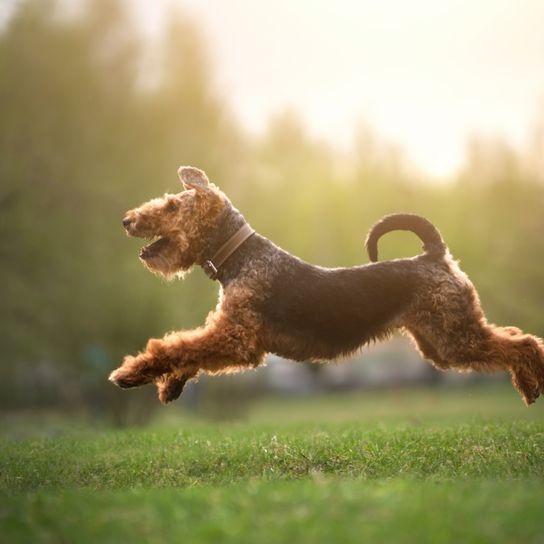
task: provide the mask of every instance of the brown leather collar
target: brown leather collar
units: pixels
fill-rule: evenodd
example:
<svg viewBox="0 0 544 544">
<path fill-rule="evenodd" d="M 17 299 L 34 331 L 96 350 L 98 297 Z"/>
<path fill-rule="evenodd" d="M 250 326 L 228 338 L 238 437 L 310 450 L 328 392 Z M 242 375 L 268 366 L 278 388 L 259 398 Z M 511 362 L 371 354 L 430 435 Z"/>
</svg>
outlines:
<svg viewBox="0 0 544 544">
<path fill-rule="evenodd" d="M 232 254 L 250 237 L 256 232 L 246 223 L 218 249 L 211 259 L 205 261 L 201 266 L 208 277 L 213 280 L 216 280 L 219 269 Z"/>
</svg>

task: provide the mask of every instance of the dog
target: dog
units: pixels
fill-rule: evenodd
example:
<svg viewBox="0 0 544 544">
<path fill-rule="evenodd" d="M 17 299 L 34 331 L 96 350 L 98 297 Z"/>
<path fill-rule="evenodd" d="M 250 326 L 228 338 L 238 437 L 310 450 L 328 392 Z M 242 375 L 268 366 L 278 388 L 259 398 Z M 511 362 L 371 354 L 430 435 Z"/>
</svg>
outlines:
<svg viewBox="0 0 544 544">
<path fill-rule="evenodd" d="M 513 385 L 528 406 L 544 391 L 544 345 L 541 339 L 513 327 L 499 327 L 487 322 L 474 286 L 452 257 L 440 233 L 430 221 L 416 214 L 395 214 L 384 217 L 370 229 L 366 242 L 371 264 L 346 268 L 325 268 L 307 263 L 283 250 L 253 230 L 223 192 L 198 168 L 183 166 L 177 171 L 185 191 L 154 199 L 128 212 L 122 222 L 128 235 L 151 240 L 140 252 L 140 259 L 149 270 L 169 279 L 181 277 L 195 265 L 201 266 L 211 279 L 220 283 L 219 303 L 201 328 L 167 334 L 161 339 L 150 339 L 144 351 L 134 356 L 126 356 L 121 366 L 111 373 L 109 380 L 123 389 L 155 382 L 161 403 L 167 403 L 179 397 L 186 383 L 203 372 L 212 375 L 229 373 L 262 365 L 268 352 L 296 361 L 329 361 L 354 353 L 367 343 L 385 338 L 398 328 L 410 335 L 423 357 L 440 369 L 487 372 L 506 371 L 511 373 Z M 380 237 L 393 230 L 409 230 L 423 241 L 423 253 L 414 257 L 378 262 L 377 244 Z"/>
</svg>

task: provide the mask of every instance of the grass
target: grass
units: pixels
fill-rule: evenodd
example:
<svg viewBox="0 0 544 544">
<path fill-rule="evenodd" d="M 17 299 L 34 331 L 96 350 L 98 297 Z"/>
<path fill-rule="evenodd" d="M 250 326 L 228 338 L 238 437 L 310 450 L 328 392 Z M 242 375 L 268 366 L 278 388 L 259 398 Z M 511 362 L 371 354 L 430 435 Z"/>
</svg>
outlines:
<svg viewBox="0 0 544 544">
<path fill-rule="evenodd" d="M 49 436 L 33 436 L 15 440 L 8 432 L 0 446 L 0 542 L 122 542 L 129 539 L 148 542 L 362 542 L 366 539 L 381 542 L 541 542 L 544 529 L 544 410 L 538 405 L 527 411 L 509 390 L 495 387 L 460 391 L 388 392 L 265 402 L 255 407 L 248 422 L 222 425 L 176 419 L 180 409 L 163 411 L 163 420 L 146 429 L 89 431 L 82 429 Z"/>
</svg>

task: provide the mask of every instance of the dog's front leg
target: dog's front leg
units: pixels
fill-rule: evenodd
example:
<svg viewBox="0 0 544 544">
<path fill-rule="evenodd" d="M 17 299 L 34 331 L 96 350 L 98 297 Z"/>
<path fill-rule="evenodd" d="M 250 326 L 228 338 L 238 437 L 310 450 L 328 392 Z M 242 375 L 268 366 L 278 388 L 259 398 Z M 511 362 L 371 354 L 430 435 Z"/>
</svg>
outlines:
<svg viewBox="0 0 544 544">
<path fill-rule="evenodd" d="M 170 334 L 161 339 L 150 339 L 144 351 L 135 356 L 127 356 L 121 367 L 112 372 L 109 378 L 115 384 L 123 388 L 135 387 L 156 381 L 159 387 L 159 394 L 163 403 L 178 397 L 186 381 L 196 376 L 200 370 L 213 374 L 219 374 L 239 368 L 259 365 L 265 353 L 256 347 L 255 335 L 248 333 L 246 328 L 239 326 L 220 326 L 216 324 L 191 331 L 183 331 Z"/>
</svg>

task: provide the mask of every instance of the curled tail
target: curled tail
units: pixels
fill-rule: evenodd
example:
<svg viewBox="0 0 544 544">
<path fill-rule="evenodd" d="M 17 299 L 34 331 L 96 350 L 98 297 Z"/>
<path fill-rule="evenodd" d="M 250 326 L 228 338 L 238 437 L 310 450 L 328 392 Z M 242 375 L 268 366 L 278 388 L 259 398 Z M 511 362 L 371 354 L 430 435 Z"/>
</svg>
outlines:
<svg viewBox="0 0 544 544">
<path fill-rule="evenodd" d="M 446 254 L 447 248 L 438 229 L 428 220 L 421 216 L 414 214 L 392 214 L 384 217 L 371 227 L 366 239 L 365 243 L 370 260 L 375 263 L 378 259 L 378 251 L 377 244 L 380 237 L 389 232 L 396 230 L 402 230 L 414 232 L 424 243 L 423 248 L 427 255 L 437 258 L 442 258 Z"/>
</svg>

